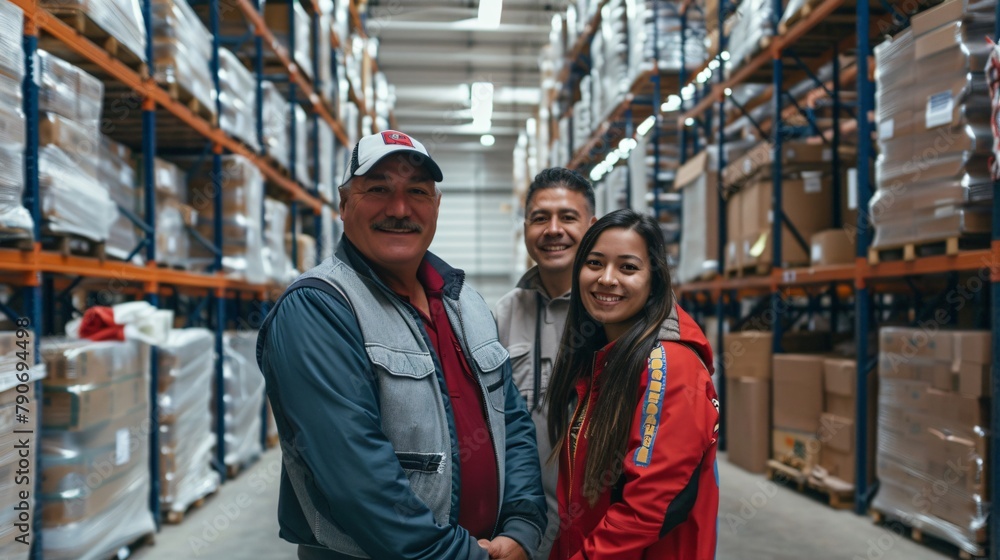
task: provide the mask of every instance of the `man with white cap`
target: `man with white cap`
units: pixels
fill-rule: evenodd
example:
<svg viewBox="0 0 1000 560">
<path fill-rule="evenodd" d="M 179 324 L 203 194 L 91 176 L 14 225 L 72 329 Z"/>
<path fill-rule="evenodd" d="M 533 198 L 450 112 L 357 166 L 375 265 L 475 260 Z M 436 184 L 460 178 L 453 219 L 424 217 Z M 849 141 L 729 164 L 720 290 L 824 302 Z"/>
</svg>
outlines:
<svg viewBox="0 0 1000 560">
<path fill-rule="evenodd" d="M 283 457 L 279 511 L 280 537 L 297 544 L 299 559 L 449 559 L 530 558 L 545 531 L 546 513 L 533 425 L 523 398 L 513 384 L 507 350 L 500 344 L 491 313 L 480 295 L 464 284 L 464 274 L 427 251 L 435 233 L 441 194 L 435 185 L 443 173 L 420 142 L 402 132 L 386 131 L 364 137 L 353 150 L 347 179 L 340 188 L 344 234 L 335 256 L 298 278 L 279 299 L 259 331 L 258 356 L 279 431 Z"/>
</svg>

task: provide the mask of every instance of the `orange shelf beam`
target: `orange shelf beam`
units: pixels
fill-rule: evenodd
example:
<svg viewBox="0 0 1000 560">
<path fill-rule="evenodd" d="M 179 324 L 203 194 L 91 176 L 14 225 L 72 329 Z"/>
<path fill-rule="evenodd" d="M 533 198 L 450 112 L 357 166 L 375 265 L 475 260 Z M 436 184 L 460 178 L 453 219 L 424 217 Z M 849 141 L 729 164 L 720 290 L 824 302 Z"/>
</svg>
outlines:
<svg viewBox="0 0 1000 560">
<path fill-rule="evenodd" d="M 933 274 L 957 271 L 971 271 L 983 269 L 997 270 L 997 263 L 991 250 L 964 251 L 952 256 L 944 255 L 918 258 L 911 261 L 905 261 L 883 262 L 875 265 L 867 264 L 861 274 L 862 278 L 868 279 L 889 278 L 900 278 L 908 276 Z"/>
</svg>

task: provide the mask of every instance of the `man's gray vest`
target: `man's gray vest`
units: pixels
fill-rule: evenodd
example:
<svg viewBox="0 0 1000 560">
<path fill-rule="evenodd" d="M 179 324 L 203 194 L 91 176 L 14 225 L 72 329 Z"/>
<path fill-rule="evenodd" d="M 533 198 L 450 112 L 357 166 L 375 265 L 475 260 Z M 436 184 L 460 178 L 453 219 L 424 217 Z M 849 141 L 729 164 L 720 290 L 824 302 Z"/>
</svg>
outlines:
<svg viewBox="0 0 1000 560">
<path fill-rule="evenodd" d="M 362 276 L 337 257 L 333 257 L 299 277 L 295 284 L 317 285 L 319 280 L 347 300 L 360 327 L 379 393 L 382 429 L 392 445 L 414 493 L 433 513 L 436 522 L 443 526 L 451 524 L 453 503 L 457 505 L 457 493 L 453 490 L 454 460 L 459 456 L 452 444 L 453 420 L 445 406 L 447 391 L 437 360 L 430 349 L 419 320 L 403 301 L 374 280 Z M 498 342 L 496 328 L 489 308 L 474 290 L 462 289 L 458 300 L 442 297 L 447 315 L 484 395 L 499 476 L 499 503 L 503 504 L 505 461 L 505 410 L 504 364 L 508 358 L 507 350 Z M 283 462 L 298 500 L 318 542 L 337 552 L 361 558 L 369 557 L 351 537 L 317 511 L 306 488 L 305 479 L 312 476 L 294 446 L 282 439 Z M 334 371 L 333 375 L 355 375 L 360 382 L 368 382 L 366 373 Z M 400 503 L 396 509 L 399 516 L 407 516 L 412 506 Z"/>
</svg>

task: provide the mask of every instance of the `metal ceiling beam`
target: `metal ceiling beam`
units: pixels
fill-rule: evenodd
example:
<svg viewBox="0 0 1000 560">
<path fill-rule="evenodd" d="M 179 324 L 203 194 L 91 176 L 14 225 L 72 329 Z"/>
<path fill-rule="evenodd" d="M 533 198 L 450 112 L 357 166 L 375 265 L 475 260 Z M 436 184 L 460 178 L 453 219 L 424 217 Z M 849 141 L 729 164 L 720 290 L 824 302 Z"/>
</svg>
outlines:
<svg viewBox="0 0 1000 560">
<path fill-rule="evenodd" d="M 385 31 L 402 31 L 428 33 L 466 33 L 471 32 L 487 35 L 510 34 L 537 34 L 546 33 L 551 29 L 551 25 L 509 24 L 501 24 L 496 28 L 482 28 L 475 19 L 456 22 L 421 22 L 403 21 L 393 18 L 388 18 L 383 20 L 369 20 L 366 25 L 366 30 L 370 36 L 378 36 Z"/>
</svg>

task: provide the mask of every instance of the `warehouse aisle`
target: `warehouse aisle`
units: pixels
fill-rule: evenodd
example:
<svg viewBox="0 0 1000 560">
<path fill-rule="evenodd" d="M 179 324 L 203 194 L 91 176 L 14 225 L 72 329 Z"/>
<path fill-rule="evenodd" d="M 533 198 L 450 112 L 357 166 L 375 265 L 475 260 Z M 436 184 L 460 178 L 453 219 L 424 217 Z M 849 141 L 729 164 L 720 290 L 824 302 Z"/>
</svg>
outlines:
<svg viewBox="0 0 1000 560">
<path fill-rule="evenodd" d="M 719 468 L 723 487 L 720 511 L 719 560 L 858 560 L 926 560 L 946 557 L 906 539 L 897 539 L 893 533 L 873 525 L 868 519 L 843 511 L 836 511 L 785 488 L 769 487 L 765 478 L 749 474 L 720 459 Z M 276 514 L 280 453 L 275 449 L 270 451 L 248 471 L 222 487 L 221 491 L 201 508 L 190 513 L 180 526 L 165 525 L 155 546 L 141 550 L 133 557 L 137 560 L 175 560 L 183 558 L 225 558 L 229 560 L 279 560 L 295 558 L 295 548 L 277 538 Z"/>
</svg>

